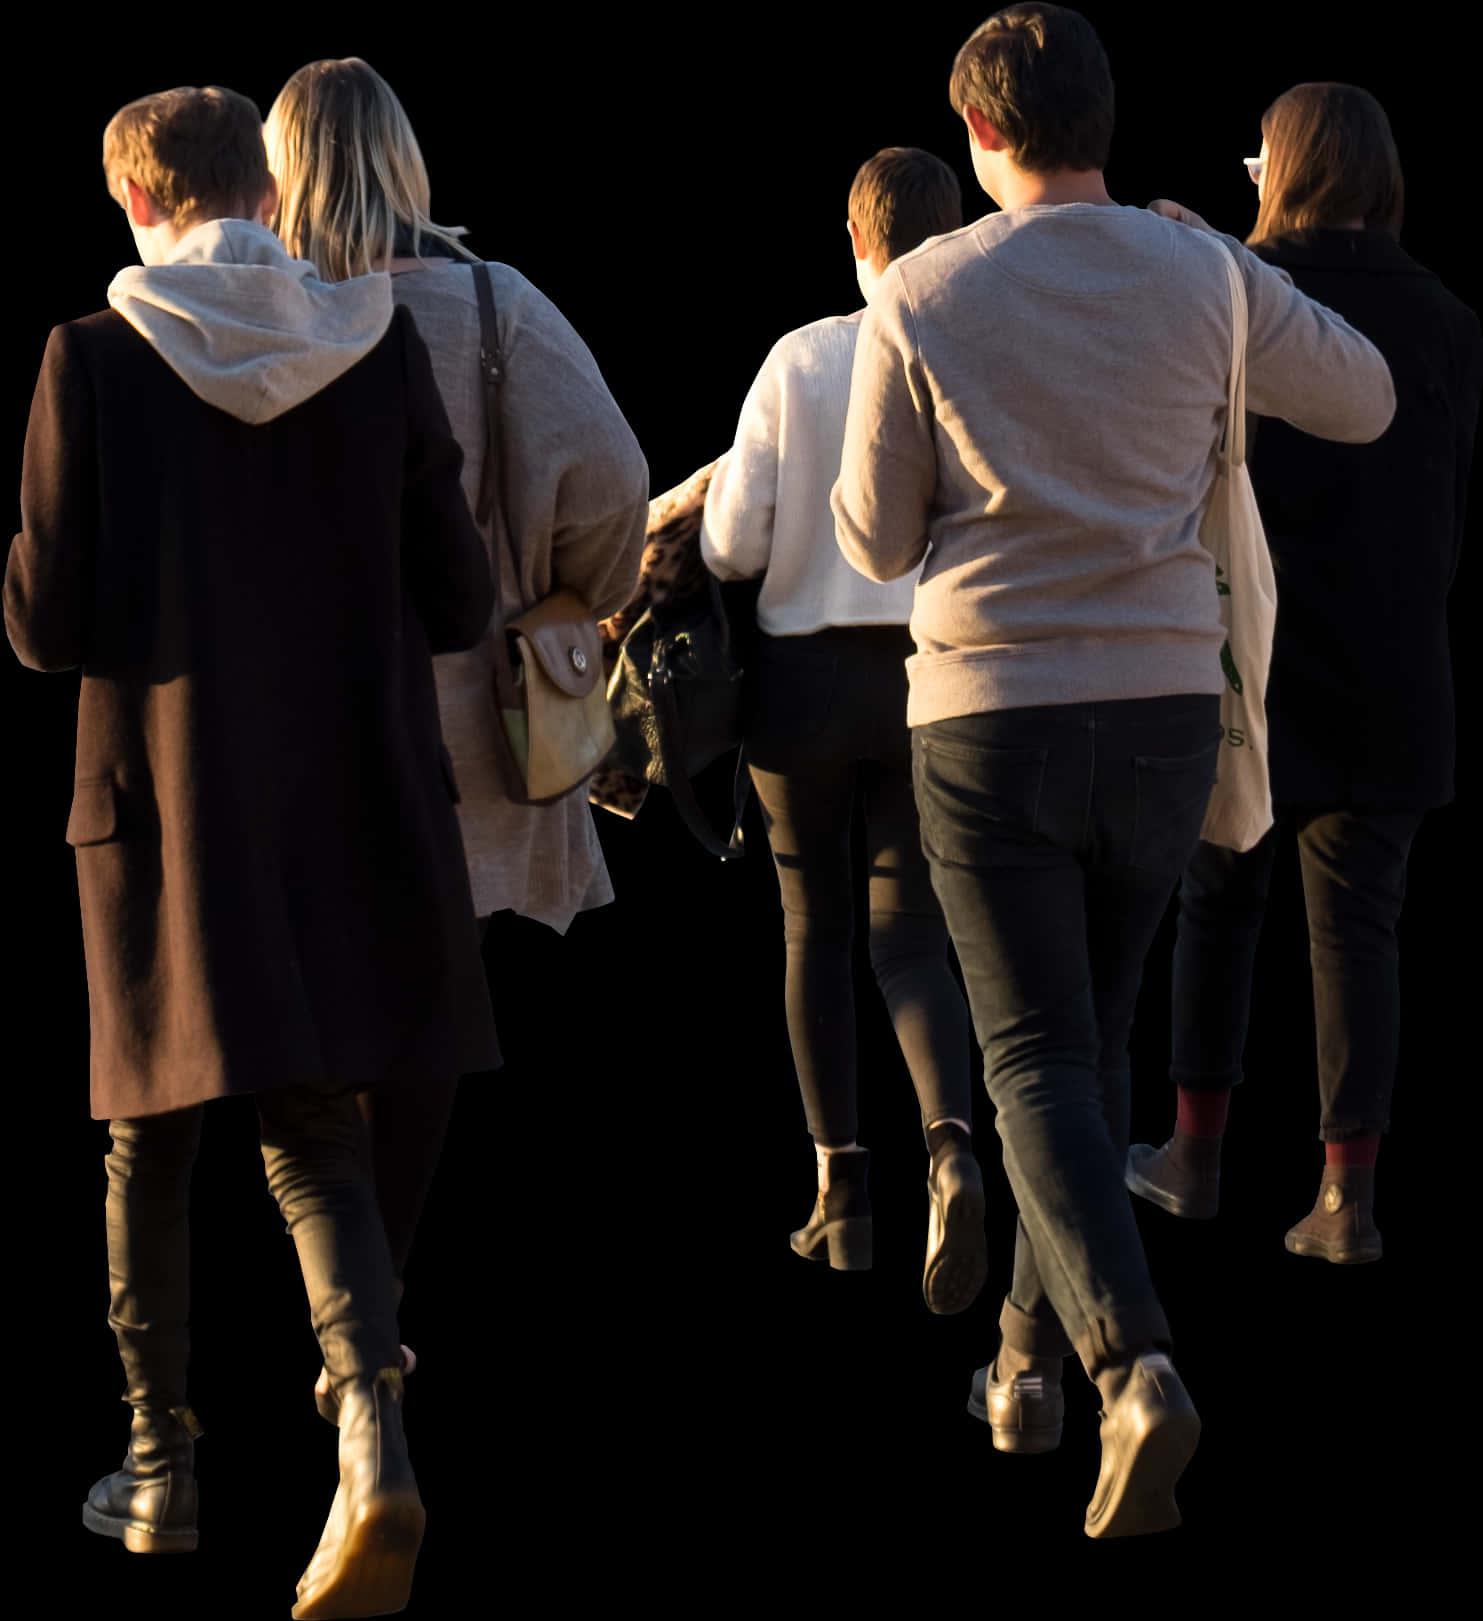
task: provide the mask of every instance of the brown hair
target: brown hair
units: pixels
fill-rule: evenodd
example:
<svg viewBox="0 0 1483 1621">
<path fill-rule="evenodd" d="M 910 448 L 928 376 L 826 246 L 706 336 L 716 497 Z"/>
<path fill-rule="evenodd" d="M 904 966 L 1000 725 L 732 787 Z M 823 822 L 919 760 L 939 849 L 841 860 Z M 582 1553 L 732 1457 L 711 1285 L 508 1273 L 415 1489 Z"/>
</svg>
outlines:
<svg viewBox="0 0 1483 1621">
<path fill-rule="evenodd" d="M 203 88 L 183 87 L 143 97 L 125 106 L 107 123 L 103 138 L 103 164 L 110 193 L 117 198 L 120 181 L 131 178 L 178 227 L 216 218 L 251 218 L 271 184 L 259 110 L 247 97 L 216 85 Z"/>
<path fill-rule="evenodd" d="M 1107 56 L 1091 24 L 1077 11 L 1036 1 L 999 10 L 976 30 L 958 52 L 951 73 L 949 91 L 953 111 L 961 117 L 966 106 L 981 112 L 1009 141 L 1014 164 L 1028 173 L 1046 173 L 1062 170 L 1104 170 L 1109 157 L 1113 128 L 1114 88 Z"/>
<path fill-rule="evenodd" d="M 849 191 L 848 216 L 855 223 L 867 259 L 886 263 L 916 247 L 927 238 L 957 229 L 963 224 L 961 190 L 957 176 L 944 162 L 922 149 L 892 146 L 877 153 L 860 167 Z"/>
<path fill-rule="evenodd" d="M 1404 207 L 1404 185 L 1399 158 L 1387 116 L 1374 96 L 1359 87 L 1329 82 L 1312 82 L 1295 86 L 1276 99 L 1263 116 L 1260 127 L 1269 150 L 1257 220 L 1248 242 L 1254 244 L 1272 237 L 1313 228 L 1338 226 L 1356 218 L 1399 237 Z"/>
<path fill-rule="evenodd" d="M 363 59 L 351 58 L 310 63 L 289 78 L 270 110 L 265 130 L 270 166 L 280 189 L 275 228 L 290 253 L 311 261 L 325 280 L 343 280 L 384 267 L 386 259 L 399 255 L 398 235 L 410 238 L 411 256 L 419 256 L 423 237 L 432 237 L 460 259 L 475 259 L 457 240 L 464 228 L 436 226 L 430 218 L 430 188 L 425 164 L 407 115 L 387 82 Z"/>
</svg>

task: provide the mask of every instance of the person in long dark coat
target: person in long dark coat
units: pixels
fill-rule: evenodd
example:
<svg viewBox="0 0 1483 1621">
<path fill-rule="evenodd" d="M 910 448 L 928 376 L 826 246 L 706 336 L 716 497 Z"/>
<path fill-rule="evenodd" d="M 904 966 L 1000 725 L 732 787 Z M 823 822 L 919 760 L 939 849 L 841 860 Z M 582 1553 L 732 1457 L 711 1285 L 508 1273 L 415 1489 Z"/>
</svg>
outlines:
<svg viewBox="0 0 1483 1621">
<path fill-rule="evenodd" d="M 1231 1089 L 1240 1079 L 1257 943 L 1278 841 L 1296 836 L 1311 939 L 1324 1167 L 1313 1211 L 1286 1233 L 1288 1251 L 1346 1265 L 1379 1259 L 1383 1245 L 1372 1214 L 1379 1137 L 1388 1129 L 1401 1022 L 1396 925 L 1404 897 L 1408 854 L 1425 812 L 1454 797 L 1455 719 L 1446 607 L 1462 544 L 1466 495 L 1483 378 L 1479 318 L 1399 246 L 1403 177 L 1385 113 L 1371 95 L 1350 85 L 1302 84 L 1280 96 L 1262 119 L 1263 150 L 1250 164 L 1262 197 L 1251 248 L 1371 340 L 1388 360 L 1398 401 L 1392 427 L 1373 444 L 1347 446 L 1318 440 L 1280 421 L 1264 422 L 1249 454 L 1251 475 L 1276 573 L 1278 609 L 1266 701 L 1275 828 L 1244 855 L 1201 843 L 1183 881 L 1174 962 L 1172 1075 L 1179 1089 L 1175 1133 L 1164 1146 L 1132 1145 L 1126 1177 L 1131 1190 L 1180 1216 L 1213 1217 L 1218 1207 L 1221 1144 Z"/>
<path fill-rule="evenodd" d="M 269 1183 L 295 1241 L 339 1416 L 341 1489 L 295 1616 L 381 1614 L 405 1604 L 424 1515 L 402 1438 L 392 1262 L 370 1184 L 354 1093 L 498 1066 L 499 1057 L 437 708 L 431 655 L 475 643 L 492 611 L 494 583 L 460 485 L 461 463 L 423 343 L 382 275 L 331 288 L 264 226 L 274 205 L 257 108 L 229 91 L 171 91 L 124 108 L 105 135 L 105 168 L 146 262 L 114 279 L 108 311 L 52 330 L 24 448 L 22 518 L 4 579 L 6 631 L 21 662 L 42 671 L 82 667 L 74 798 L 66 836 L 76 848 L 90 1004 L 92 1114 L 110 1120 L 108 1224 L 111 1311 L 134 1415 L 128 1458 L 90 1493 L 84 1523 L 140 1552 L 194 1547 L 197 1535 L 192 1443 L 198 1428 L 186 1399 L 186 1190 L 207 1099 L 255 1093 Z"/>
</svg>

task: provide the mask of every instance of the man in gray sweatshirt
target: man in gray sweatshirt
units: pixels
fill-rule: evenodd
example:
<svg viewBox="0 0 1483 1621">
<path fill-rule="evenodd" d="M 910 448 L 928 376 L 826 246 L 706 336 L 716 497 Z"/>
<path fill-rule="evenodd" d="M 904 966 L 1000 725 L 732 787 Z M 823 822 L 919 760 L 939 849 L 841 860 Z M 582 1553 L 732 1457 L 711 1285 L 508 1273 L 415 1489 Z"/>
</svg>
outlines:
<svg viewBox="0 0 1483 1621">
<path fill-rule="evenodd" d="M 1070 9 L 1024 3 L 994 14 L 960 50 L 949 86 L 981 185 L 1002 210 L 896 260 L 877 287 L 858 336 L 841 472 L 831 497 L 840 548 L 858 570 L 882 581 L 922 568 L 914 597 L 908 714 L 923 843 L 964 974 L 1020 1220 L 997 1360 L 977 1375 L 970 1409 L 988 1421 L 1001 1451 L 1050 1451 L 1062 1433 L 1061 1358 L 1074 1350 L 1103 1395 L 1102 1466 L 1084 1528 L 1096 1538 L 1158 1531 L 1180 1523 L 1173 1489 L 1197 1442 L 1200 1420 L 1168 1357 L 1170 1338 L 1123 1184 L 1129 1113 L 1128 1037 L 1144 958 L 1199 833 L 1219 751 L 1222 629 L 1211 557 L 1198 538 L 1226 407 L 1233 315 L 1224 258 L 1213 235 L 1152 211 L 1116 206 L 1102 181 L 1114 122 L 1111 71 L 1090 23 Z M 1387 364 L 1364 338 L 1230 238 L 1219 238 L 1239 266 L 1248 304 L 1247 407 L 1330 439 L 1366 443 L 1385 431 L 1395 406 Z"/>
</svg>

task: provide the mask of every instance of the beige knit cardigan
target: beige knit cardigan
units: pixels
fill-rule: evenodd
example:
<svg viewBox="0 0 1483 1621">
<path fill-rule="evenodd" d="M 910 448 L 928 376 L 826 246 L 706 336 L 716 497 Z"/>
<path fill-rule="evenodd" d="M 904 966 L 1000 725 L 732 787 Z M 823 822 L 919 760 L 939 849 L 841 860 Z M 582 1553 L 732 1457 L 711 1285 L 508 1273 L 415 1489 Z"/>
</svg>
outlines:
<svg viewBox="0 0 1483 1621">
<path fill-rule="evenodd" d="M 494 293 L 503 358 L 498 442 L 505 459 L 505 504 L 516 544 L 496 546 L 493 522 L 481 526 L 499 581 L 499 607 L 479 647 L 435 659 L 443 737 L 452 756 L 461 803 L 457 806 L 478 916 L 511 908 L 564 934 L 575 914 L 614 899 L 585 793 L 579 790 L 551 807 L 512 804 L 501 788 L 494 754 L 491 645 L 505 622 L 559 586 L 575 589 L 600 620 L 622 608 L 634 595 L 648 512 L 648 470 L 644 455 L 584 343 L 551 301 L 513 268 L 493 264 Z M 480 328 L 475 284 L 468 264 L 445 262 L 393 277 L 394 301 L 409 308 L 427 345 L 451 427 L 464 452 L 462 483 L 471 511 L 476 509 L 485 456 L 486 410 L 479 360 Z"/>
</svg>

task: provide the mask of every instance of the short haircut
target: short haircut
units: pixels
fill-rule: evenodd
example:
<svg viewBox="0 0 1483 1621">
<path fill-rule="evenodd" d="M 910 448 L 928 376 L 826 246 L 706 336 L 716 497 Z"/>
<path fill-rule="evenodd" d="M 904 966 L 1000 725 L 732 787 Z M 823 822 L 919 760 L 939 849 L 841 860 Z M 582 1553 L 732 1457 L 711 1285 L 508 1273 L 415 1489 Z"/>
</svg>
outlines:
<svg viewBox="0 0 1483 1621">
<path fill-rule="evenodd" d="M 271 184 L 259 110 L 249 99 L 227 88 L 178 88 L 143 97 L 125 106 L 109 121 L 103 136 L 103 164 L 110 193 L 117 198 L 121 180 L 131 178 L 178 227 L 217 218 L 252 218 Z"/>
<path fill-rule="evenodd" d="M 974 32 L 959 51 L 951 73 L 949 91 L 953 111 L 962 117 L 965 107 L 977 109 L 1007 139 L 1015 165 L 1029 173 L 1102 170 L 1108 163 L 1114 122 L 1114 88 L 1107 56 L 1091 24 L 1077 11 L 1036 1 L 997 11 Z"/>
<path fill-rule="evenodd" d="M 270 109 L 265 130 L 270 166 L 280 189 L 275 229 L 290 253 L 314 263 L 322 279 L 338 281 L 383 268 L 389 257 L 420 256 L 424 239 L 431 239 L 456 258 L 478 262 L 458 240 L 464 228 L 436 225 L 430 217 L 430 187 L 424 160 L 407 114 L 389 84 L 362 58 L 323 59 L 306 65 L 291 76 Z"/>
<path fill-rule="evenodd" d="M 1262 117 L 1261 130 L 1269 150 L 1257 220 L 1249 242 L 1314 228 L 1336 227 L 1357 219 L 1399 237 L 1404 209 L 1404 183 L 1398 154 L 1385 111 L 1372 94 L 1358 87 L 1332 82 L 1297 84 L 1275 100 Z"/>
<path fill-rule="evenodd" d="M 879 152 L 860 167 L 850 189 L 847 214 L 857 227 L 866 258 L 883 263 L 893 260 L 933 236 L 957 229 L 963 224 L 961 190 L 957 176 L 947 164 L 922 149 L 892 146 Z"/>
</svg>

